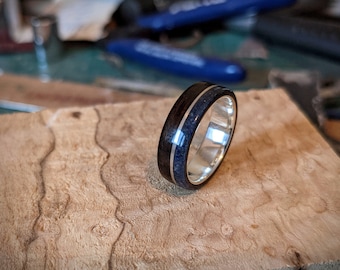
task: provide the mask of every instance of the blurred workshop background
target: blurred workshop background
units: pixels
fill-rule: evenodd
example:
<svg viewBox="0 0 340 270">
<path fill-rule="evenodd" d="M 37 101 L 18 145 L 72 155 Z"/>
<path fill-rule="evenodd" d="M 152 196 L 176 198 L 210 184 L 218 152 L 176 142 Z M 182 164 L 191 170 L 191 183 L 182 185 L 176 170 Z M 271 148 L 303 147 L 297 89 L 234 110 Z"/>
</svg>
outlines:
<svg viewBox="0 0 340 270">
<path fill-rule="evenodd" d="M 138 92 L 161 96 L 176 96 L 189 85 L 199 80 L 206 80 L 225 85 L 235 90 L 262 89 L 283 86 L 315 125 L 322 128 L 335 144 L 340 138 L 340 0 L 334 0 L 242 0 L 101 0 L 0 0 L 0 101 L 1 113 L 39 109 L 32 100 L 9 100 L 4 81 L 8 82 L 9 75 L 12 80 L 31 77 L 47 87 L 36 87 L 38 91 L 48 91 L 49 83 L 56 81 L 89 85 L 107 89 L 116 89 L 128 92 Z"/>
</svg>

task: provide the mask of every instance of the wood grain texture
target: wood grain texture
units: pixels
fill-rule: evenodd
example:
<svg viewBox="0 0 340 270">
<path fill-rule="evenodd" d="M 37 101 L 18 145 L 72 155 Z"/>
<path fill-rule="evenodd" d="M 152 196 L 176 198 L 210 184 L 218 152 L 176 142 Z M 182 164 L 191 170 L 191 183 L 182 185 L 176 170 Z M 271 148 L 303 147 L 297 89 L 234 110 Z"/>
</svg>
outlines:
<svg viewBox="0 0 340 270">
<path fill-rule="evenodd" d="M 207 185 L 195 192 L 182 192 L 161 179 L 155 165 L 158 140 L 164 120 L 174 101 L 169 99 L 83 108 L 69 108 L 30 114 L 0 115 L 0 212 L 0 255 L 0 269 L 56 269 L 268 269 L 340 260 L 340 159 L 282 90 L 237 92 L 239 107 L 238 124 L 231 147 L 218 171 Z"/>
<path fill-rule="evenodd" d="M 40 106 L 47 108 L 56 108 L 76 106 L 86 106 L 109 103 L 116 103 L 143 100 L 157 100 L 159 97 L 151 95 L 138 93 L 126 92 L 87 85 L 60 81 L 52 81 L 47 83 L 43 83 L 38 79 L 31 77 L 8 74 L 0 75 L 0 99 L 10 101 L 30 104 Z"/>
</svg>

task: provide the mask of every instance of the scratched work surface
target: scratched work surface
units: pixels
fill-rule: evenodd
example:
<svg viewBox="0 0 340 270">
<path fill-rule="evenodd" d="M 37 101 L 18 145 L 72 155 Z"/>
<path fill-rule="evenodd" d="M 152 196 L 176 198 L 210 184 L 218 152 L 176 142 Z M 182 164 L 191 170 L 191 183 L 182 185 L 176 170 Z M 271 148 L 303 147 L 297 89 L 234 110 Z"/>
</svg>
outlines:
<svg viewBox="0 0 340 270">
<path fill-rule="evenodd" d="M 125 102 L 149 99 L 156 99 L 156 96 L 138 93 L 128 92 L 124 92 L 112 89 L 106 89 L 94 86 L 60 81 L 53 81 L 45 83 L 33 78 L 25 76 L 18 76 L 11 74 L 4 74 L 0 76 L 0 101 L 3 100 L 34 105 L 46 108 L 56 108 L 78 106 L 87 106 L 100 104 Z"/>
<path fill-rule="evenodd" d="M 183 269 L 269 269 L 340 260 L 340 160 L 333 151 L 282 90 L 237 92 L 239 107 L 238 126 L 230 149 L 218 171 L 207 185 L 198 191 L 191 193 L 175 188 L 160 178 L 155 163 L 158 139 L 164 120 L 174 100 L 167 99 L 81 108 L 48 110 L 33 114 L 0 115 L 0 222 L 0 269 L 55 269 L 121 269 Z"/>
<path fill-rule="evenodd" d="M 151 82 L 158 82 L 171 84 L 184 89 L 189 85 L 196 82 L 197 79 L 190 79 L 172 75 L 129 61 L 125 61 L 123 67 L 117 64 L 117 58 L 114 62 L 111 57 L 96 47 L 82 44 L 66 44 L 60 59 L 50 65 L 51 77 L 56 80 L 61 80 L 81 83 L 86 84 L 93 84 L 98 77 L 119 78 L 129 80 L 139 80 Z M 305 51 L 297 51 L 271 43 L 265 43 L 265 49 L 268 50 L 268 59 L 237 59 L 247 70 L 248 75 L 246 81 L 238 84 L 228 84 L 230 88 L 244 90 L 251 88 L 263 88 L 267 87 L 267 81 L 268 71 L 272 69 L 293 70 L 307 70 L 318 71 L 326 78 L 338 77 L 340 66 L 340 62 L 333 59 L 324 58 L 317 55 L 309 54 Z M 237 58 L 237 51 L 249 37 L 249 35 L 231 31 L 223 31 L 208 35 L 195 46 L 189 50 L 205 56 L 216 57 L 223 59 L 233 59 Z M 0 54 L 0 72 L 11 73 L 19 75 L 27 75 L 37 77 L 39 74 L 36 62 L 34 51 L 28 53 Z"/>
</svg>

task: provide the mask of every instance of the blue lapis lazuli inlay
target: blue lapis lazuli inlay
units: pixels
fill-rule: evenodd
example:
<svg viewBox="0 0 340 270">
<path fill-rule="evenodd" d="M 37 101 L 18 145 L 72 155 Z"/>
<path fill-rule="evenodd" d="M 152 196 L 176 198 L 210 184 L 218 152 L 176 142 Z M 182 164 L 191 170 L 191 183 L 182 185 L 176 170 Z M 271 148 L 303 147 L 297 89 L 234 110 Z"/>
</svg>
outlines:
<svg viewBox="0 0 340 270">
<path fill-rule="evenodd" d="M 186 173 L 187 166 L 186 161 L 191 141 L 198 126 L 204 114 L 217 98 L 223 94 L 220 91 L 216 90 L 214 91 L 209 91 L 202 96 L 196 103 L 191 110 L 186 119 L 182 127 L 180 132 L 174 136 L 174 139 L 177 135 L 177 142 L 181 141 L 180 144 L 175 143 L 177 146 L 174 153 L 174 163 L 173 172 L 174 178 L 178 181 L 183 183 L 183 187 L 187 185 L 187 171 Z M 183 141 L 178 139 L 183 138 Z"/>
</svg>

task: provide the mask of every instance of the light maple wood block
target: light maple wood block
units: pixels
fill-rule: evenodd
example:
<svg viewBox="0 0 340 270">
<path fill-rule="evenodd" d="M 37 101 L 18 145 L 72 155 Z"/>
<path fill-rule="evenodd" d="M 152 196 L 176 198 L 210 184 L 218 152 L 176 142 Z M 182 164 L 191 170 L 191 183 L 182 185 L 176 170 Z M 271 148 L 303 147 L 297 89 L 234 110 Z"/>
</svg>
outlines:
<svg viewBox="0 0 340 270">
<path fill-rule="evenodd" d="M 33 114 L 0 115 L 0 269 L 134 269 L 269 269 L 340 260 L 340 159 L 282 90 L 237 92 L 239 107 L 238 125 L 227 156 L 209 183 L 196 192 L 188 192 L 172 186 L 159 176 L 156 164 L 156 156 L 158 140 L 163 123 L 174 101 L 170 99 L 80 108 L 48 110 Z"/>
<path fill-rule="evenodd" d="M 46 83 L 41 82 L 40 80 L 32 77 L 9 74 L 0 75 L 0 100 L 24 103 L 41 106 L 47 108 L 56 108 L 76 106 L 86 106 L 110 103 L 115 103 L 145 100 L 155 100 L 159 98 L 158 96 L 138 93 L 126 92 L 110 89 L 103 88 L 91 85 L 86 85 L 77 83 L 60 81 L 53 81 Z"/>
</svg>

